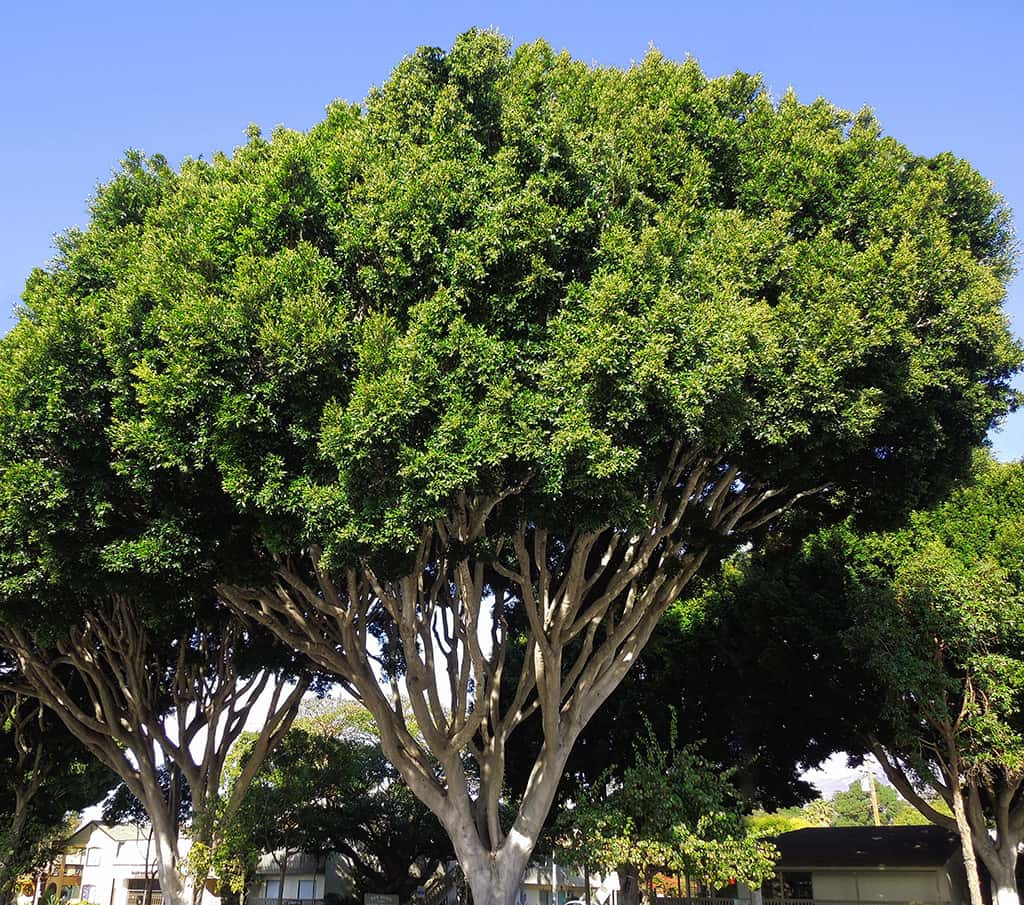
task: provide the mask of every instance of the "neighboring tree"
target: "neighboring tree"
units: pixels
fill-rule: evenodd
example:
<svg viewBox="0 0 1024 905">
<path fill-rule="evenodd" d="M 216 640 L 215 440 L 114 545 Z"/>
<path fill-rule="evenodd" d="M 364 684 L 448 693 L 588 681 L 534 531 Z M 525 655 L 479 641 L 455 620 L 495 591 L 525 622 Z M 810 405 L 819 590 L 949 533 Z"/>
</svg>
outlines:
<svg viewBox="0 0 1024 905">
<path fill-rule="evenodd" d="M 814 822 L 798 808 L 791 808 L 772 813 L 757 810 L 746 818 L 752 832 L 764 838 L 776 837 L 785 833 L 817 826 L 828 825 Z"/>
<path fill-rule="evenodd" d="M 853 782 L 846 791 L 837 792 L 830 798 L 834 816 L 829 825 L 836 826 L 875 826 L 874 810 L 870 793 L 864 790 L 860 782 Z M 903 799 L 892 786 L 876 782 L 876 795 L 878 806 L 880 825 L 886 826 L 903 825 L 920 825 L 930 822 L 919 811 Z"/>
<path fill-rule="evenodd" d="M 827 801 L 820 799 L 815 800 L 808 803 L 801 809 L 813 826 L 827 826 L 832 825 L 837 816 L 837 810 L 834 804 L 834 797 L 832 801 Z"/>
<path fill-rule="evenodd" d="M 452 857 L 451 844 L 435 816 L 415 797 L 381 751 L 376 726 L 363 707 L 350 700 L 328 698 L 305 705 L 295 725 L 256 776 L 236 817 L 233 838 L 219 860 L 226 863 L 232 855 L 241 866 L 264 852 L 273 853 L 280 870 L 279 896 L 283 896 L 288 856 L 299 852 L 312 853 L 339 852 L 348 858 L 356 899 L 366 892 L 393 893 L 408 900 L 444 860 Z M 245 764 L 247 739 L 243 739 L 231 761 L 233 774 Z"/>
<path fill-rule="evenodd" d="M 450 840 L 434 814 L 413 794 L 398 772 L 385 758 L 379 745 L 348 741 L 341 744 L 358 751 L 358 759 L 369 761 L 363 787 L 350 796 L 340 795 L 335 799 L 332 826 L 332 849 L 346 855 L 352 868 L 355 895 L 360 902 L 365 892 L 397 893 L 403 901 L 411 899 L 419 886 L 424 885 L 440 865 L 454 856 Z M 373 786 L 365 780 L 371 778 L 378 780 Z"/>
<path fill-rule="evenodd" d="M 159 464 L 144 476 L 117 460 L 118 427 L 128 412 L 112 400 L 131 377 L 103 354 L 102 326 L 93 305 L 112 304 L 113 274 L 134 243 L 146 211 L 178 180 L 164 161 L 132 154 L 110 184 L 100 188 L 91 208 L 92 224 L 86 233 L 70 233 L 60 241 L 61 261 L 47 276 L 37 271 L 26 285 L 27 312 L 0 344 L 0 641 L 12 660 L 0 670 L 0 687 L 41 700 L 95 758 L 119 776 L 143 805 L 153 830 L 163 897 L 174 905 L 188 905 L 203 886 L 182 870 L 176 795 L 167 796 L 160 783 L 163 770 L 189 786 L 194 813 L 192 842 L 207 843 L 217 832 L 216 820 L 229 821 L 242 796 L 221 802 L 221 776 L 225 757 L 257 701 L 269 695 L 269 710 L 250 770 L 286 730 L 310 681 L 308 667 L 254 624 L 229 611 L 215 595 L 212 583 L 226 574 L 213 564 L 245 560 L 237 539 L 225 535 L 217 483 L 189 487 Z"/>
<path fill-rule="evenodd" d="M 63 837 L 68 817 L 97 802 L 116 781 L 112 774 L 92 757 L 37 700 L 14 693 L 0 693 L 0 901 L 6 901 L 15 895 L 18 879 L 46 863 L 55 854 L 55 846 Z"/>
<path fill-rule="evenodd" d="M 221 826 L 229 826 L 261 758 L 273 747 L 293 719 L 310 678 L 303 674 L 291 685 L 285 684 L 296 672 L 280 654 L 275 665 L 242 638 L 259 636 L 220 606 L 191 610 L 191 625 L 150 615 L 159 628 L 148 628 L 137 608 L 121 597 L 89 609 L 83 621 L 53 641 L 54 626 L 21 624 L 0 628 L 2 641 L 18 660 L 18 670 L 3 677 L 4 686 L 35 697 L 56 714 L 69 732 L 100 762 L 114 772 L 143 807 L 152 830 L 163 897 L 177 905 L 187 905 L 200 895 L 206 875 L 191 873 L 179 850 L 181 806 L 186 797 L 192 807 L 192 849 L 198 852 L 213 844 Z M 221 800 L 224 759 L 253 708 L 266 690 L 270 694 L 266 721 L 259 734 L 252 763 L 231 795 Z M 176 619 L 188 618 L 188 610 L 175 612 Z"/>
<path fill-rule="evenodd" d="M 663 748 L 649 725 L 645 735 L 636 741 L 634 759 L 616 781 L 609 772 L 595 783 L 578 789 L 572 807 L 563 811 L 555 822 L 554 832 L 558 860 L 588 872 L 592 868 L 618 872 L 623 902 L 637 902 L 641 886 L 648 887 L 657 871 L 686 875 L 706 885 L 711 891 L 740 880 L 756 887 L 773 871 L 777 853 L 773 846 L 751 830 L 742 815 L 740 799 L 730 778 L 692 748 L 677 748 L 673 722 L 667 746 Z"/>
<path fill-rule="evenodd" d="M 933 822 L 956 829 L 989 870 L 996 905 L 1019 905 L 1015 871 L 1024 834 L 1024 495 L 1024 464 L 1000 465 L 984 458 L 978 464 L 973 481 L 936 509 L 915 514 L 909 529 L 893 535 L 858 538 L 850 543 L 851 579 L 863 583 L 856 591 L 859 618 L 850 633 L 850 647 L 861 656 L 885 693 L 885 726 L 868 734 L 872 749 L 893 784 Z M 940 813 L 921 795 L 920 788 L 932 789 L 954 814 Z"/>
<path fill-rule="evenodd" d="M 249 785 L 235 818 L 235 837 L 247 847 L 238 853 L 240 866 L 253 865 L 260 854 L 270 853 L 279 870 L 278 905 L 283 901 L 289 860 L 300 854 L 320 856 L 330 850 L 332 810 L 338 799 L 344 800 L 365 782 L 374 782 L 376 778 L 368 774 L 368 762 L 351 756 L 348 750 L 341 751 L 332 739 L 309 734 L 301 729 L 292 728 L 265 761 Z M 231 782 L 246 769 L 253 737 L 244 737 L 233 757 Z"/>
<path fill-rule="evenodd" d="M 470 31 L 448 53 L 426 48 L 404 61 L 363 107 L 336 103 L 309 133 L 253 134 L 234 156 L 187 162 L 175 174 L 161 161 L 136 159 L 101 193 L 88 230 L 67 236 L 55 267 L 30 279 L 24 316 L 0 347 L 0 474 L 3 502 L 4 610 L 34 623 L 75 624 L 111 586 L 141 587 L 170 616 L 210 592 L 339 679 L 374 715 L 385 754 L 448 832 L 478 905 L 511 904 L 578 734 L 628 671 L 664 612 L 700 573 L 739 547 L 854 511 L 864 518 L 890 518 L 944 489 L 1014 398 L 1008 379 L 1021 360 L 1000 306 L 1012 262 L 1008 215 L 984 178 L 951 155 L 922 159 L 882 134 L 873 118 L 787 95 L 775 103 L 752 75 L 708 80 L 693 61 L 676 65 L 654 52 L 631 70 L 589 67 L 539 42 L 512 51 L 500 35 Z M 534 712 L 541 742 L 523 788 L 506 788 L 506 746 Z M 501 677 L 514 640 L 524 652 L 517 688 L 503 696 Z M 399 698 L 404 686 L 418 727 L 411 733 Z M 65 601 L 75 620 L 38 618 Z"/>
<path fill-rule="evenodd" d="M 1021 564 L 1024 560 L 1024 464 L 997 465 L 983 453 L 977 457 L 972 478 L 941 505 L 914 513 L 908 528 L 888 533 L 859 533 L 844 525 L 811 538 L 793 556 L 758 558 L 741 569 L 729 569 L 723 588 L 714 592 L 730 614 L 728 621 L 764 644 L 786 651 L 800 670 L 820 664 L 814 686 L 834 703 L 834 719 L 854 729 L 851 752 L 874 753 L 897 790 L 929 820 L 960 834 L 973 903 L 982 900 L 975 857 L 986 864 L 999 905 L 1018 905 L 1015 868 L 1024 829 L 1024 606 Z M 791 698 L 783 706 L 799 711 L 800 702 Z"/>
<path fill-rule="evenodd" d="M 874 813 L 870 794 L 862 789 L 859 783 L 852 783 L 848 790 L 836 792 L 830 799 L 815 799 L 800 807 L 785 808 L 772 813 L 757 810 L 747 821 L 762 836 L 776 836 L 782 833 L 809 827 L 852 826 L 874 826 Z M 920 811 L 904 800 L 891 786 L 877 784 L 880 824 L 887 826 L 923 825 L 929 822 Z M 930 806 L 952 817 L 952 813 L 939 798 L 929 800 Z"/>
</svg>

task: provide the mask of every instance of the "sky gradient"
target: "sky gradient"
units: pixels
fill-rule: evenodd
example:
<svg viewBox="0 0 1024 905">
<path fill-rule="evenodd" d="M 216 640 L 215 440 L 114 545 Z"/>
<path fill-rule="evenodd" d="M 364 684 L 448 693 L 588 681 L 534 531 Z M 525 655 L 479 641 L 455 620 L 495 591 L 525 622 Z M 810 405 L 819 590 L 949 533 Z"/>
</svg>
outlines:
<svg viewBox="0 0 1024 905">
<path fill-rule="evenodd" d="M 247 123 L 308 129 L 334 97 L 357 102 L 418 44 L 449 46 L 457 34 L 472 26 L 495 26 L 518 43 L 540 37 L 584 60 L 626 66 L 654 44 L 669 57 L 695 56 L 710 76 L 740 70 L 760 72 L 776 96 L 791 85 L 806 102 L 820 95 L 847 109 L 872 106 L 886 131 L 922 155 L 949 150 L 975 164 L 1018 213 L 1018 233 L 1024 216 L 1024 95 L 1019 88 L 1019 47 L 1024 34 L 1024 4 L 1010 0 L 973 4 L 943 2 L 775 3 L 607 2 L 426 3 L 212 2 L 206 4 L 24 3 L 8 0 L 0 13 L 0 163 L 8 181 L 0 197 L 0 333 L 8 330 L 27 274 L 53 256 L 52 236 L 72 225 L 85 226 L 87 198 L 129 147 L 166 155 L 175 165 L 185 156 L 204 156 L 242 144 Z M 1002 459 L 1024 457 L 1024 410 L 991 439 Z M 1006 306 L 1018 335 L 1024 335 L 1024 281 L 1019 276 L 1010 288 Z"/>
</svg>

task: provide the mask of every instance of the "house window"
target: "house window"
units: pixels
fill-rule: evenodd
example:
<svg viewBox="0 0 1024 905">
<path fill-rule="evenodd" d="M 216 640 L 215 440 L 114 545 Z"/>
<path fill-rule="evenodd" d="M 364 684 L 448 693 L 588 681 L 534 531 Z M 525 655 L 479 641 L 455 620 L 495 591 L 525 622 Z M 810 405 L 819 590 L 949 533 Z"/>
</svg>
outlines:
<svg viewBox="0 0 1024 905">
<path fill-rule="evenodd" d="M 127 905 L 162 905 L 162 896 L 158 879 L 153 876 L 148 879 L 142 878 L 131 878 L 126 881 L 128 892 L 126 901 Z"/>
<path fill-rule="evenodd" d="M 266 899 L 275 901 L 279 898 L 280 892 L 280 880 L 267 880 L 266 885 Z"/>
<path fill-rule="evenodd" d="M 87 849 L 86 858 L 86 866 L 101 866 L 101 849 L 94 847 Z"/>
<path fill-rule="evenodd" d="M 767 898 L 779 900 L 809 900 L 813 899 L 812 873 L 808 872 L 790 871 L 783 871 L 775 874 L 770 880 L 766 881 L 763 887 L 763 895 Z"/>
<path fill-rule="evenodd" d="M 312 879 L 308 880 L 302 880 L 300 879 L 298 883 L 298 899 L 308 899 L 310 900 L 314 898 L 314 882 Z"/>
</svg>

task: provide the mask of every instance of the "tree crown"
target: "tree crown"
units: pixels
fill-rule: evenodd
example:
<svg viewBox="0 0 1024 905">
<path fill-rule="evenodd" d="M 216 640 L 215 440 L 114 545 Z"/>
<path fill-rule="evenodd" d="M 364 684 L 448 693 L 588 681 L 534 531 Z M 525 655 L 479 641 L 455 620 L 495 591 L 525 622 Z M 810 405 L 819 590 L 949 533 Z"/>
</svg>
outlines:
<svg viewBox="0 0 1024 905">
<path fill-rule="evenodd" d="M 470 31 L 447 52 L 424 48 L 406 59 L 361 107 L 336 102 L 306 135 L 279 128 L 268 141 L 255 131 L 237 152 L 170 168 L 163 158 L 129 154 L 120 172 L 96 193 L 89 227 L 63 237 L 56 266 L 29 279 L 22 319 L 0 348 L 0 454 L 4 592 L 24 598 L 57 575 L 153 576 L 176 590 L 217 571 L 252 569 L 251 535 L 279 553 L 315 545 L 338 567 L 369 556 L 383 572 L 405 569 L 420 530 L 459 496 L 517 490 L 515 513 L 536 524 L 634 525 L 676 442 L 736 466 L 742 483 L 818 492 L 819 499 L 869 511 L 901 509 L 945 486 L 1013 397 L 1007 379 L 1022 359 L 1000 307 L 1013 249 L 1006 210 L 983 177 L 953 155 L 920 158 L 883 133 L 872 115 L 768 96 L 756 76 L 706 77 L 695 62 L 673 63 L 653 51 L 629 70 L 590 67 L 539 42 L 516 48 L 495 32 Z"/>
</svg>

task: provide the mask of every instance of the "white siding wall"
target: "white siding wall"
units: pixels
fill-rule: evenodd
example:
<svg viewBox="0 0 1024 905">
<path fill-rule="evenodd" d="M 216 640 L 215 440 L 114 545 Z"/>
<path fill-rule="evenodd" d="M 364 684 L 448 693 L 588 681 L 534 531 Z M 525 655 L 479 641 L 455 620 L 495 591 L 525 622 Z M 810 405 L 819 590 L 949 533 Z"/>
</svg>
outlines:
<svg viewBox="0 0 1024 905">
<path fill-rule="evenodd" d="M 82 876 L 82 889 L 90 887 L 89 901 L 95 905 L 132 905 L 138 893 L 128 890 L 128 880 L 143 881 L 146 873 L 148 833 L 143 829 L 133 838 L 119 842 L 96 826 L 86 842 L 86 850 L 96 850 L 92 860 L 99 863 L 88 864 L 89 858 L 85 859 Z M 204 888 L 201 905 L 218 905 L 220 900 Z M 156 850 L 150 846 L 149 853 L 150 870 L 155 877 Z M 187 852 L 188 846 L 187 842 L 182 845 L 182 855 Z"/>
<path fill-rule="evenodd" d="M 843 872 L 822 871 L 812 873 L 812 885 L 815 898 L 830 901 L 849 901 L 854 902 L 858 901 L 857 890 L 857 882 L 854 874 Z"/>
</svg>

